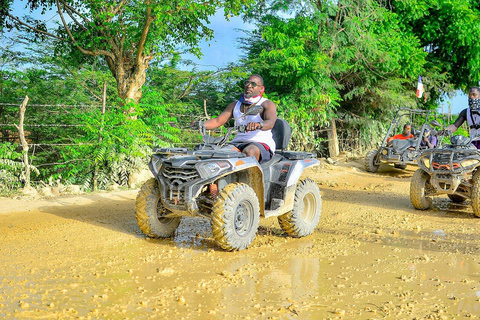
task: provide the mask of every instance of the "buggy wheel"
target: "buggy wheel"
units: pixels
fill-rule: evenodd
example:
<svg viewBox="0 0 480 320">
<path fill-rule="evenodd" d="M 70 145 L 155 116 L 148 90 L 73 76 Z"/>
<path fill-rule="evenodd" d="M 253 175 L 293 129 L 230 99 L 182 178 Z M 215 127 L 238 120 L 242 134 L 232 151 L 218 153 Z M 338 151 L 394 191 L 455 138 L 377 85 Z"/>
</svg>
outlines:
<svg viewBox="0 0 480 320">
<path fill-rule="evenodd" d="M 376 163 L 376 159 L 378 154 L 378 150 L 371 150 L 366 154 L 365 161 L 365 167 L 366 171 L 374 173 L 377 172 L 378 168 L 379 168 L 379 164 Z"/>
<path fill-rule="evenodd" d="M 453 194 L 449 194 L 447 195 L 450 200 L 456 203 L 463 203 L 466 199 L 463 197 L 459 195 Z"/>
<path fill-rule="evenodd" d="M 397 163 L 393 165 L 395 166 L 393 167 L 404 170 L 405 168 L 406 170 L 407 166 L 406 164 L 401 164 Z"/>
<path fill-rule="evenodd" d="M 228 251 L 239 250 L 247 248 L 255 238 L 258 229 L 260 217 L 260 208 L 258 199 L 253 189 L 248 185 L 241 183 L 231 183 L 221 190 L 213 206 L 212 215 L 212 229 L 214 237 L 219 246 Z"/>
<path fill-rule="evenodd" d="M 298 182 L 297 185 L 294 198 L 293 210 L 278 217 L 278 221 L 281 227 L 289 236 L 296 237 L 303 237 L 313 233 L 318 224 L 321 217 L 321 210 L 322 204 L 320 191 L 317 184 L 312 179 L 306 179 Z"/>
<path fill-rule="evenodd" d="M 475 216 L 480 218 L 480 179 L 474 179 L 474 184 L 472 189 L 471 198 L 472 208 L 475 215 Z"/>
<path fill-rule="evenodd" d="M 163 206 L 160 197 L 160 191 L 156 179 L 152 178 L 145 182 L 138 194 L 136 200 L 136 217 L 137 223 L 141 231 L 146 235 L 153 238 L 165 238 L 173 236 L 174 233 L 180 222 L 181 217 L 167 218 L 162 216 L 168 212 Z"/>
<path fill-rule="evenodd" d="M 412 204 L 416 209 L 423 210 L 429 209 L 432 203 L 432 198 L 425 196 L 425 191 L 426 187 L 429 183 L 429 176 L 423 169 L 419 169 L 415 171 L 415 172 L 411 180 L 410 189 L 410 199 Z"/>
</svg>

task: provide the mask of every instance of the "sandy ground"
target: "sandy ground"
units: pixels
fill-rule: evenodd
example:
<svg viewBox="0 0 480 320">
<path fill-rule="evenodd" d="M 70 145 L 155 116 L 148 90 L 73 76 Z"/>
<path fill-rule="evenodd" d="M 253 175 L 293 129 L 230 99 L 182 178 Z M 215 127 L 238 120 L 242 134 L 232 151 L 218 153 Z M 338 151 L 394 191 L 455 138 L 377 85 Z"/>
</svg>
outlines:
<svg viewBox="0 0 480 320">
<path fill-rule="evenodd" d="M 264 220 L 252 247 L 240 252 L 224 252 L 215 245 L 208 220 L 184 218 L 173 239 L 154 240 L 144 237 L 137 227 L 134 214 L 136 190 L 90 195 L 65 196 L 48 199 L 26 200 L 0 199 L 0 318 L 13 319 L 348 319 L 449 319 L 480 318 L 480 219 L 474 217 L 469 204 L 455 205 L 446 198 L 436 198 L 430 211 L 416 211 L 409 201 L 409 182 L 415 168 L 410 166 L 406 171 L 383 166 L 377 174 L 365 173 L 361 159 L 355 162 L 324 165 L 309 175 L 319 183 L 323 198 L 322 220 L 313 235 L 300 239 L 288 238 L 281 230 L 275 218 Z"/>
</svg>

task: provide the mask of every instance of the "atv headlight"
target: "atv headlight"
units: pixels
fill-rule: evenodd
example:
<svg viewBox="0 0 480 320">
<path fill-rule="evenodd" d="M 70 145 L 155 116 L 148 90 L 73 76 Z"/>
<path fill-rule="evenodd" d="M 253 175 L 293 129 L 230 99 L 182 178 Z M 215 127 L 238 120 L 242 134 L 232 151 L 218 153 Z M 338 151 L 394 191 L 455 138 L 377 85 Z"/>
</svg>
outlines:
<svg viewBox="0 0 480 320">
<path fill-rule="evenodd" d="M 426 157 L 422 159 L 422 162 L 424 166 L 428 169 L 430 169 L 430 159 L 427 157 Z"/>
<path fill-rule="evenodd" d="M 479 161 L 475 159 L 468 159 L 466 160 L 461 162 L 461 164 L 463 167 L 467 167 L 477 165 Z"/>
<path fill-rule="evenodd" d="M 229 169 L 231 164 L 227 161 L 218 161 L 214 162 L 210 161 L 208 162 L 204 162 L 197 164 L 197 169 L 200 174 L 202 178 L 208 178 L 213 177 L 220 174 L 220 173 Z"/>
<path fill-rule="evenodd" d="M 159 157 L 153 156 L 151 158 L 152 167 L 154 168 L 155 172 L 155 174 L 157 174 L 159 173 L 162 166 L 162 161 Z"/>
</svg>

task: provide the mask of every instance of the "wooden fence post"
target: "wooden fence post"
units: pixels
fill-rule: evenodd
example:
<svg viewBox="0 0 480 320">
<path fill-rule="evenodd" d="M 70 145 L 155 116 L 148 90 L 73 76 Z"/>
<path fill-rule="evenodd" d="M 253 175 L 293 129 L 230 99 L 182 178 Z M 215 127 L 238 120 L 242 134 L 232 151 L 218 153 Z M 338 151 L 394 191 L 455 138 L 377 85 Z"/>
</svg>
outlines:
<svg viewBox="0 0 480 320">
<path fill-rule="evenodd" d="M 207 119 L 208 121 L 210 118 L 210 117 L 207 112 L 206 98 L 205 100 L 204 98 L 203 103 L 203 104 L 205 116 Z"/>
<path fill-rule="evenodd" d="M 329 151 L 330 157 L 337 157 L 339 154 L 339 147 L 336 126 L 334 117 L 331 121 L 331 123 L 330 130 L 327 131 L 328 139 Z"/>
<path fill-rule="evenodd" d="M 107 84 L 105 81 L 103 89 L 102 105 L 101 122 L 98 138 L 98 142 L 100 145 L 103 140 L 102 131 L 103 131 L 105 114 L 106 104 L 106 92 Z M 97 191 L 98 189 L 98 177 L 99 167 L 98 163 L 95 163 L 94 175 L 93 180 L 93 191 Z"/>
<path fill-rule="evenodd" d="M 30 167 L 28 157 L 28 144 L 25 138 L 24 127 L 24 119 L 26 108 L 29 99 L 27 95 L 19 108 L 20 112 L 19 125 L 14 124 L 19 133 L 19 137 L 21 142 L 22 147 L 23 163 L 25 171 L 25 183 L 24 190 L 31 190 L 30 181 Z"/>
</svg>

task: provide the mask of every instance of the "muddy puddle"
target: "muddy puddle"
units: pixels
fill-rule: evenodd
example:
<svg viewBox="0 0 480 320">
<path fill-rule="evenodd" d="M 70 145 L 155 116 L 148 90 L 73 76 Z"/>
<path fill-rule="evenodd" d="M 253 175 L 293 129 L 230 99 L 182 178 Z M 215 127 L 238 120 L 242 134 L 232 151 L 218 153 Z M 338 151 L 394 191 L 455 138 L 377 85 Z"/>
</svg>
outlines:
<svg viewBox="0 0 480 320">
<path fill-rule="evenodd" d="M 454 205 L 446 198 L 435 199 L 433 210 L 417 211 L 410 204 L 408 194 L 409 178 L 413 170 L 375 175 L 364 172 L 354 163 L 335 166 L 326 166 L 315 172 L 315 178 L 322 190 L 323 214 L 319 228 L 312 236 L 300 239 L 287 238 L 274 218 L 263 220 L 258 235 L 250 248 L 240 252 L 224 252 L 214 244 L 209 222 L 204 219 L 183 219 L 173 239 L 159 240 L 145 238 L 137 228 L 134 216 L 135 191 L 31 201 L 2 199 L 9 210 L 0 214 L 0 318 L 11 319 L 379 319 L 449 319 L 480 318 L 480 219 L 474 218 L 468 204 Z"/>
</svg>

